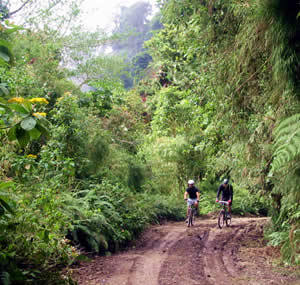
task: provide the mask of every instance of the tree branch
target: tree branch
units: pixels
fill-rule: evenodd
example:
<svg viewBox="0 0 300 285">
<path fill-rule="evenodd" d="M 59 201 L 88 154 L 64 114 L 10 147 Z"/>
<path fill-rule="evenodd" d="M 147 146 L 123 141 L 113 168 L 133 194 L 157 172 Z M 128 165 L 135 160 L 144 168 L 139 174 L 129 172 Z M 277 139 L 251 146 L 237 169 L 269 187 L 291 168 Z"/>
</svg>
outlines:
<svg viewBox="0 0 300 285">
<path fill-rule="evenodd" d="M 24 2 L 19 8 L 14 11 L 8 13 L 8 16 L 9 18 L 23 9 L 31 0 L 28 0 Z"/>
</svg>

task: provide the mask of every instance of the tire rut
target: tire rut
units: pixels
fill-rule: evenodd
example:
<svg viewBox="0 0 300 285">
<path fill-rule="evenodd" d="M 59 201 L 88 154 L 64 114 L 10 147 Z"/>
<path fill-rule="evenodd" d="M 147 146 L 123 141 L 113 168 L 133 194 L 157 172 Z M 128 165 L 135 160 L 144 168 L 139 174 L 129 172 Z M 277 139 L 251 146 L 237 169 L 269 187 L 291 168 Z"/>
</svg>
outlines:
<svg viewBox="0 0 300 285">
<path fill-rule="evenodd" d="M 125 254 L 125 258 L 131 261 L 124 266 L 124 262 L 120 262 L 118 269 L 114 273 L 114 274 L 105 284 L 109 285 L 116 284 L 120 285 L 153 284 L 158 284 L 158 279 L 162 264 L 168 256 L 167 251 L 169 251 L 172 247 L 178 240 L 184 229 L 179 228 L 168 233 L 163 237 L 155 243 L 151 243 L 151 246 L 146 250 L 143 249 L 137 252 L 138 256 L 134 258 L 131 257 L 131 254 Z M 124 271 L 127 272 L 127 276 L 123 274 Z"/>
<path fill-rule="evenodd" d="M 205 241 L 203 253 L 204 259 L 204 272 L 208 282 L 213 282 L 213 284 L 218 284 L 223 285 L 232 284 L 232 279 L 235 275 L 235 270 L 233 266 L 233 260 L 230 256 L 230 250 L 226 249 L 226 245 L 228 244 L 228 241 L 234 239 L 238 233 L 240 229 L 233 231 L 232 228 L 226 228 L 221 230 L 217 229 L 213 229 L 214 233 L 210 231 L 207 240 Z"/>
<path fill-rule="evenodd" d="M 81 267 L 74 269 L 74 275 L 80 285 L 203 285 L 226 285 L 283 284 L 297 284 L 297 276 L 289 276 L 284 273 L 275 272 L 273 267 L 267 262 L 268 256 L 260 256 L 260 254 L 269 250 L 262 242 L 262 233 L 263 225 L 269 220 L 262 218 L 234 218 L 232 226 L 219 230 L 215 219 L 197 219 L 194 227 L 187 228 L 184 222 L 166 224 L 149 228 L 133 246 L 125 252 L 106 257 L 97 257 L 89 263 L 82 263 Z"/>
</svg>

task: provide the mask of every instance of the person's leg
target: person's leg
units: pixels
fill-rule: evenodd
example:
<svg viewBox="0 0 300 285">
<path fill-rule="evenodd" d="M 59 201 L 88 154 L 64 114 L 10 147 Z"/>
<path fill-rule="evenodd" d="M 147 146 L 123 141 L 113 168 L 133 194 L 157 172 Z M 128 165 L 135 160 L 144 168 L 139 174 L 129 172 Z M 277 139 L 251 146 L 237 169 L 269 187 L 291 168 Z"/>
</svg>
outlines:
<svg viewBox="0 0 300 285">
<path fill-rule="evenodd" d="M 198 216 L 198 209 L 199 203 L 197 202 L 193 203 L 195 204 L 196 212 L 196 216 Z"/>
<path fill-rule="evenodd" d="M 232 202 L 230 202 L 228 206 L 228 212 L 230 215 L 231 217 L 231 212 Z"/>
<path fill-rule="evenodd" d="M 187 203 L 187 207 L 186 216 L 186 222 L 188 222 L 188 218 L 189 206 L 190 203 L 188 199 Z"/>
</svg>

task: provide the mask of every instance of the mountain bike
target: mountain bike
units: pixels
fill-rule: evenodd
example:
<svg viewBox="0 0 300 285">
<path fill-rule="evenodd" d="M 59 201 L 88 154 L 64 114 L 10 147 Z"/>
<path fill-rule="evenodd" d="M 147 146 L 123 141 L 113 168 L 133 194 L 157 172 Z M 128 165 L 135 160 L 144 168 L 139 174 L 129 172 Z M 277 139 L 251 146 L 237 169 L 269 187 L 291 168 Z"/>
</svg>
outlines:
<svg viewBox="0 0 300 285">
<path fill-rule="evenodd" d="M 194 204 L 190 205 L 189 204 L 188 211 L 188 218 L 187 225 L 188 227 L 193 226 L 193 223 L 195 219 L 196 212 L 196 208 Z"/>
<path fill-rule="evenodd" d="M 222 205 L 223 207 L 219 213 L 218 220 L 218 225 L 221 230 L 225 223 L 227 227 L 230 226 L 231 222 L 231 217 L 227 210 L 227 207 L 229 203 L 226 201 L 219 201 L 218 203 Z"/>
</svg>

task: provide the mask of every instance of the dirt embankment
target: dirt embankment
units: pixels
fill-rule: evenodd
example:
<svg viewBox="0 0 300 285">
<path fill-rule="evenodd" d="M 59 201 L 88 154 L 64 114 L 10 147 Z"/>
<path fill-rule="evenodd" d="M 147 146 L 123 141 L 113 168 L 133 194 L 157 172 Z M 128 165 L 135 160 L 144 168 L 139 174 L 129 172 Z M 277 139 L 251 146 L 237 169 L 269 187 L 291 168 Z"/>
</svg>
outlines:
<svg viewBox="0 0 300 285">
<path fill-rule="evenodd" d="M 300 277 L 294 268 L 285 268 L 277 266 L 275 262 L 278 257 L 278 251 L 266 245 L 263 239 L 263 226 L 268 222 L 268 218 L 233 218 L 232 225 L 221 230 L 217 227 L 215 219 L 197 219 L 194 227 L 188 228 L 184 222 L 166 224 L 152 227 L 143 234 L 134 247 L 125 252 L 107 257 L 97 257 L 90 262 L 81 264 L 79 268 L 73 269 L 75 278 L 80 285 L 166 285 L 175 284 L 185 285 L 189 284 L 194 285 L 229 285 L 233 284 L 242 285 L 263 285 L 276 284 L 296 285 L 300 284 Z"/>
</svg>

